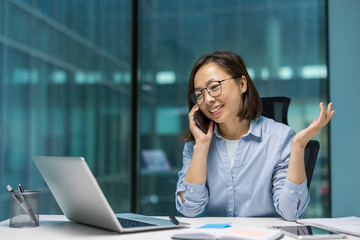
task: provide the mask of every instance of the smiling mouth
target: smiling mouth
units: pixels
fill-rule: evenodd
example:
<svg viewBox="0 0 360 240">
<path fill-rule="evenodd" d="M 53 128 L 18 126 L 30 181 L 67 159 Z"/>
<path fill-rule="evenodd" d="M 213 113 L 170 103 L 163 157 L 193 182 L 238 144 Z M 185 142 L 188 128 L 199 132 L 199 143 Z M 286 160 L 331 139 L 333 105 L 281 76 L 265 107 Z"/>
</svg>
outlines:
<svg viewBox="0 0 360 240">
<path fill-rule="evenodd" d="M 222 106 L 218 106 L 218 107 L 212 109 L 208 112 L 212 113 L 216 112 L 222 108 Z"/>
</svg>

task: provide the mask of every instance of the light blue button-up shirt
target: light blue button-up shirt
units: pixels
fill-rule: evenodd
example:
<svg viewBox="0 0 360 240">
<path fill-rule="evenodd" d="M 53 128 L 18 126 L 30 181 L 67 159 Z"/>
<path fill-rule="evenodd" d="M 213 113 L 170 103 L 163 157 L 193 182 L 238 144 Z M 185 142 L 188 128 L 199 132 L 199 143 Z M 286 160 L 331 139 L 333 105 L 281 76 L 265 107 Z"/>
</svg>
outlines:
<svg viewBox="0 0 360 240">
<path fill-rule="evenodd" d="M 249 132 L 240 138 L 233 167 L 231 168 L 225 141 L 219 134 L 215 125 L 214 133 L 210 144 L 207 161 L 207 181 L 203 184 L 192 184 L 185 181 L 185 177 L 191 161 L 195 142 L 186 142 L 183 153 L 183 168 L 178 174 L 178 180 L 176 194 L 176 207 L 179 212 L 188 217 L 207 216 L 252 217 L 282 216 L 284 219 L 293 221 L 303 216 L 310 200 L 307 187 L 307 179 L 300 185 L 291 183 L 286 177 L 289 162 L 292 140 L 295 134 L 294 130 L 285 125 L 264 117 L 251 121 Z M 183 191 L 185 202 L 180 199 L 179 191 Z"/>
</svg>

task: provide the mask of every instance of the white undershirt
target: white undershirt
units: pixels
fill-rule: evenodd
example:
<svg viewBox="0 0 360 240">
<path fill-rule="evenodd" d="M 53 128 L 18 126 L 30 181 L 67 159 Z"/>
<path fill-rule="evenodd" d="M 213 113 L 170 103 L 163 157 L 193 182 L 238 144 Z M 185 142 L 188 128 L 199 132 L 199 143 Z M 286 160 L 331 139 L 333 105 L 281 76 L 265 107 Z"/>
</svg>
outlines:
<svg viewBox="0 0 360 240">
<path fill-rule="evenodd" d="M 232 169 L 235 160 L 237 149 L 239 142 L 239 140 L 232 140 L 224 139 L 226 144 L 228 154 L 230 162 L 230 165 Z"/>
</svg>

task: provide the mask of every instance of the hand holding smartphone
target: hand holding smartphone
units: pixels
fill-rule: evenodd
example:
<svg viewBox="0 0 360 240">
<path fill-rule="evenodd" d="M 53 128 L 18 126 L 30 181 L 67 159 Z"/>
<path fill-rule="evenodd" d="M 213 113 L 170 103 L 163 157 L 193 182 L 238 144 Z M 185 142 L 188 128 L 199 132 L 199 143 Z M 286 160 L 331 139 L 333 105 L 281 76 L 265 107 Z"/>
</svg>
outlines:
<svg viewBox="0 0 360 240">
<path fill-rule="evenodd" d="M 197 125 L 202 131 L 202 132 L 206 134 L 207 133 L 200 123 L 200 121 L 199 121 L 197 116 L 197 112 L 195 112 L 194 117 L 195 121 Z"/>
</svg>

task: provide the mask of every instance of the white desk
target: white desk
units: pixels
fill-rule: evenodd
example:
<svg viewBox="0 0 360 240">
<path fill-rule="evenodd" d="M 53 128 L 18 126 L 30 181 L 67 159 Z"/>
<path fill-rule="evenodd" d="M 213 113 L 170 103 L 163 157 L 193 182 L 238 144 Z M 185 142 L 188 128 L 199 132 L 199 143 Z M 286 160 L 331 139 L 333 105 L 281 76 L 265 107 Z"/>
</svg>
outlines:
<svg viewBox="0 0 360 240">
<path fill-rule="evenodd" d="M 9 227 L 9 221 L 7 220 L 0 223 L 0 233 L 1 239 L 11 240 L 13 239 L 26 240 L 28 239 L 41 240 L 74 239 L 130 239 L 143 239 L 160 240 L 165 239 L 169 240 L 175 231 L 179 231 L 179 229 L 162 230 L 133 233 L 121 234 L 104 230 L 83 225 L 68 221 L 63 215 L 40 215 L 40 226 L 35 228 L 30 228 L 18 229 Z M 195 227 L 210 223 L 226 223 L 231 222 L 234 227 L 243 227 L 247 226 L 260 227 L 264 227 L 276 225 L 296 225 L 296 223 L 285 221 L 279 218 L 183 218 L 179 217 L 178 219 L 183 222 L 191 223 L 191 227 Z M 286 240 L 295 239 L 284 236 L 281 240 Z M 348 239 L 360 239 L 353 236 L 349 236 Z"/>
</svg>

